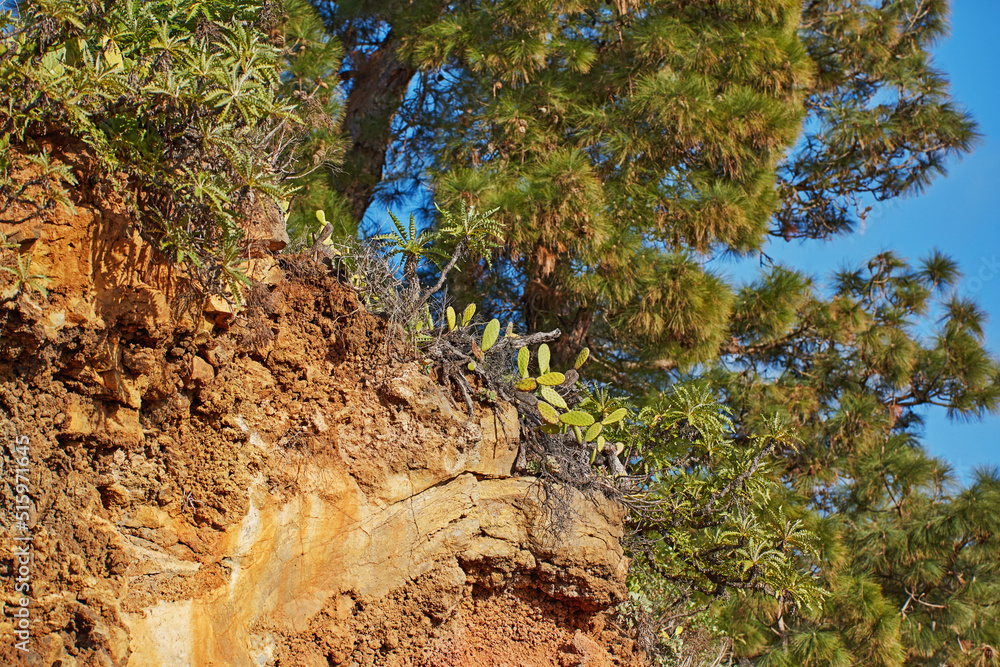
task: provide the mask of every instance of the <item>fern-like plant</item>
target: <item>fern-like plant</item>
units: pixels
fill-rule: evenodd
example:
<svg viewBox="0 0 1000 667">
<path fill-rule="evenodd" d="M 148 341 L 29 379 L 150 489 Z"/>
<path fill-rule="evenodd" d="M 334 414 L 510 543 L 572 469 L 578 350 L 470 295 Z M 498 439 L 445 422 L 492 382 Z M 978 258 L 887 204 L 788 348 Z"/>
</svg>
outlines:
<svg viewBox="0 0 1000 667">
<path fill-rule="evenodd" d="M 447 257 L 444 251 L 434 245 L 434 241 L 439 237 L 436 233 L 424 230 L 418 232 L 414 216 L 411 212 L 408 225 L 403 225 L 396 215 L 389 211 L 389 215 L 394 227 L 391 233 L 375 236 L 372 240 L 378 243 L 384 243 L 389 249 L 389 256 L 399 255 L 403 260 L 403 271 L 404 285 L 408 287 L 419 286 L 417 279 L 417 269 L 420 262 L 428 259 L 433 260 Z"/>
<path fill-rule="evenodd" d="M 14 275 L 15 281 L 13 285 L 0 293 L 0 298 L 7 300 L 13 299 L 23 292 L 36 292 L 44 297 L 48 296 L 46 285 L 49 279 L 44 274 L 33 273 L 31 267 L 33 260 L 32 253 L 21 254 L 17 253 L 14 267 L 0 266 L 0 271 Z"/>
</svg>

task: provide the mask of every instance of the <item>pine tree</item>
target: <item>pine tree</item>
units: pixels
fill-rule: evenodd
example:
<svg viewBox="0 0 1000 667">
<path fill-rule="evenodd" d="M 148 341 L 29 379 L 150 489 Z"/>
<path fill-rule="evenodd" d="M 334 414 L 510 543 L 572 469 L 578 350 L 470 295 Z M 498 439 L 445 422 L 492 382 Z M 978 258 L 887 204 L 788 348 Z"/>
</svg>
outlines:
<svg viewBox="0 0 1000 667">
<path fill-rule="evenodd" d="M 338 221 L 337 235 L 355 236 L 358 227 L 345 213 L 347 206 L 342 195 L 327 185 L 331 175 L 337 172 L 346 148 L 341 132 L 343 101 L 339 94 L 339 71 L 343 57 L 341 42 L 327 37 L 322 20 L 306 0 L 283 0 L 281 4 L 282 13 L 273 30 L 283 49 L 284 73 L 279 91 L 283 98 L 294 104 L 299 115 L 308 126 L 309 131 L 299 150 L 301 156 L 293 180 L 297 189 L 288 212 L 289 234 L 301 238 L 316 222 L 315 211 L 322 210 Z"/>
<path fill-rule="evenodd" d="M 488 298 L 533 329 L 560 327 L 565 334 L 555 357 L 566 360 L 586 340 L 605 364 L 615 364 L 620 353 L 634 362 L 689 363 L 714 355 L 732 296 L 720 279 L 704 272 L 694 254 L 720 247 L 748 250 L 760 245 L 777 202 L 774 186 L 778 161 L 798 134 L 811 68 L 796 34 L 799 4 L 785 0 L 694 5 L 673 0 L 615 6 L 594 2 L 442 3 L 317 3 L 331 31 L 348 45 L 346 126 L 353 142 L 334 185 L 350 199 L 355 216 L 367 208 L 386 167 L 387 189 L 397 182 L 396 175 L 432 175 L 437 201 L 445 208 L 472 202 L 485 209 L 498 207 L 508 235 L 505 269 L 486 277 L 467 266 L 465 290 L 487 277 Z M 507 275 L 520 287 L 494 278 Z M 621 333 L 614 345 L 601 344 Z"/>
<path fill-rule="evenodd" d="M 345 128 L 350 138 L 343 169 L 328 182 L 347 202 L 334 213 L 351 219 L 337 224 L 351 230 L 372 202 L 428 190 L 445 209 L 473 202 L 484 210 L 499 207 L 508 234 L 498 270 L 487 273 L 470 257 L 451 292 L 478 300 L 534 329 L 562 329 L 555 357 L 566 362 L 585 343 L 605 370 L 604 378 L 641 384 L 669 370 L 714 358 L 734 297 L 722 279 L 703 269 L 703 258 L 720 253 L 756 251 L 770 234 L 787 238 L 824 237 L 851 230 L 871 204 L 923 188 L 950 156 L 969 151 L 976 138 L 974 123 L 948 100 L 946 79 L 934 70 L 928 49 L 945 33 L 947 2 L 914 0 L 874 3 L 839 0 L 687 2 L 492 1 L 333 2 L 313 0 L 330 36 L 344 46 Z M 806 134 L 785 157 L 804 126 Z"/>
<path fill-rule="evenodd" d="M 840 272 L 830 297 L 825 297 L 802 275 L 780 267 L 740 293 L 725 354 L 712 375 L 739 423 L 748 427 L 777 415 L 790 422 L 801 443 L 781 453 L 780 478 L 788 493 L 785 502 L 801 511 L 811 530 L 824 537 L 824 557 L 814 564 L 833 593 L 821 610 L 792 619 L 777 616 L 774 602 L 764 601 L 755 610 L 733 610 L 727 624 L 742 639 L 741 650 L 747 655 L 766 656 L 765 665 L 996 665 L 1000 622 L 1000 469 L 979 470 L 972 485 L 960 489 L 948 465 L 927 455 L 920 442 L 921 413 L 926 406 L 945 407 L 954 417 L 973 418 L 1000 408 L 1000 365 L 984 348 L 982 311 L 972 302 L 955 297 L 949 290 L 959 275 L 953 262 L 934 252 L 915 269 L 889 252 L 873 258 L 864 269 Z"/>
<path fill-rule="evenodd" d="M 817 71 L 806 104 L 810 119 L 798 150 L 780 167 L 781 205 L 771 233 L 786 238 L 825 238 L 852 230 L 863 220 L 873 205 L 906 194 L 922 191 L 936 175 L 944 172 L 948 159 L 969 152 L 978 138 L 973 120 L 949 99 L 946 77 L 933 67 L 929 49 L 947 33 L 948 0 L 894 0 L 890 2 L 857 2 L 845 0 L 806 0 L 799 33 Z"/>
</svg>

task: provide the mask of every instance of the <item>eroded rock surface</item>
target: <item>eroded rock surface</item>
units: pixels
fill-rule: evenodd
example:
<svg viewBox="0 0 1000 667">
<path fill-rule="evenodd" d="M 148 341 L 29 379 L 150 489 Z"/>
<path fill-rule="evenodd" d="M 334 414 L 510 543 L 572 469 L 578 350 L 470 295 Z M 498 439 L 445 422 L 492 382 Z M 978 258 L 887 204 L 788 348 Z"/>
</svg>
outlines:
<svg viewBox="0 0 1000 667">
<path fill-rule="evenodd" d="M 510 477 L 518 449 L 518 424 L 513 407 L 480 405 L 475 420 L 414 363 L 395 363 L 383 324 L 360 307 L 353 294 L 309 261 L 255 257 L 251 273 L 260 281 L 241 307 L 220 298 L 200 299 L 184 277 L 145 243 L 112 195 L 83 189 L 74 193 L 77 211 L 9 211 L 0 229 L 34 253 L 38 268 L 50 277 L 49 296 L 3 303 L 0 348 L 0 436 L 4 444 L 4 507 L 14 506 L 12 442 L 29 437 L 32 511 L 27 525 L 33 540 L 30 651 L 22 654 L 9 640 L 0 645 L 0 663 L 43 665 L 637 665 L 630 643 L 612 631 L 607 612 L 624 596 L 625 561 L 619 544 L 622 516 L 611 502 L 572 489 L 547 488 L 536 479 Z M 2 560 L 5 613 L 0 636 L 13 637 L 15 561 Z M 52 147 L 86 184 L 87 155 Z M 0 538 L 9 554 L 18 530 L 9 512 L 2 517 Z"/>
</svg>

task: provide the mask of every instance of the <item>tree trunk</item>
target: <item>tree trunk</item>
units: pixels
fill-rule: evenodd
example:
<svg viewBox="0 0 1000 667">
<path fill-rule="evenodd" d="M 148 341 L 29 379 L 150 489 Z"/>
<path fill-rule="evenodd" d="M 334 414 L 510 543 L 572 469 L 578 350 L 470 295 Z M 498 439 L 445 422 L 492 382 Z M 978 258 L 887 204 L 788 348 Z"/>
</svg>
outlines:
<svg viewBox="0 0 1000 667">
<path fill-rule="evenodd" d="M 353 84 L 347 99 L 344 121 L 344 127 L 350 135 L 351 144 L 345 156 L 343 171 L 332 174 L 333 187 L 345 195 L 349 203 L 352 215 L 360 221 L 371 202 L 375 188 L 382 178 L 388 148 L 392 138 L 392 120 L 400 107 L 416 70 L 400 62 L 397 57 L 398 39 L 391 30 L 377 49 L 367 55 L 356 51 L 351 54 L 354 65 Z"/>
</svg>

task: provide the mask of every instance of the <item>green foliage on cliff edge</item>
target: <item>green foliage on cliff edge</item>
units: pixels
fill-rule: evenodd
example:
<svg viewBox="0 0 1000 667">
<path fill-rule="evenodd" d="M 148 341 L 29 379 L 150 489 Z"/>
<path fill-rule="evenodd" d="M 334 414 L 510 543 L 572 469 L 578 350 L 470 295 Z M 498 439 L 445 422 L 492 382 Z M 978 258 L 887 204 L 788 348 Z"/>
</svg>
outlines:
<svg viewBox="0 0 1000 667">
<path fill-rule="evenodd" d="M 818 585 L 818 537 L 809 528 L 802 508 L 784 508 L 789 494 L 774 471 L 781 469 L 774 451 L 796 451 L 795 437 L 776 418 L 753 426 L 735 424 L 706 383 L 678 385 L 636 408 L 639 397 L 617 396 L 611 388 L 580 380 L 590 352 L 584 347 L 571 368 L 552 366 L 549 343 L 558 339 L 560 331 L 516 333 L 512 322 L 504 329 L 495 317 L 484 325 L 475 320 L 476 304 L 466 305 L 460 317 L 453 306 L 442 304 L 435 319 L 427 300 L 441 288 L 450 270 L 467 253 L 492 254 L 499 229 L 491 218 L 495 211 L 481 213 L 470 207 L 460 216 L 445 215 L 451 223 L 438 234 L 421 233 L 392 216 L 396 228 L 368 248 L 390 259 L 379 263 L 352 262 L 364 285 L 386 285 L 375 298 L 367 287 L 359 290 L 372 310 L 401 325 L 409 333 L 415 357 L 426 371 L 463 398 L 470 418 L 476 418 L 473 394 L 488 402 L 506 401 L 516 407 L 520 424 L 520 447 L 514 470 L 542 478 L 555 499 L 554 525 L 558 526 L 560 490 L 570 487 L 601 493 L 620 502 L 627 511 L 625 547 L 631 561 L 629 601 L 620 606 L 618 619 L 658 664 L 668 664 L 686 649 L 686 640 L 677 633 L 697 615 L 696 628 L 705 628 L 704 617 L 720 598 L 778 605 L 789 620 L 804 612 L 816 613 L 827 595 Z M 442 266 L 437 284 L 424 288 L 418 266 L 432 263 Z"/>
<path fill-rule="evenodd" d="M 109 184 L 118 187 L 143 223 L 143 231 L 176 259 L 191 264 L 206 287 L 233 289 L 242 281 L 242 257 L 246 251 L 237 222 L 267 199 L 284 206 L 293 191 L 288 178 L 322 165 L 337 143 L 329 137 L 335 129 L 335 116 L 331 117 L 331 99 L 317 86 L 306 88 L 294 77 L 282 79 L 282 71 L 294 68 L 297 53 L 284 48 L 284 13 L 273 3 L 250 0 L 166 0 L 99 3 L 79 0 L 34 0 L 20 4 L 19 16 L 6 15 L 0 44 L 0 131 L 31 159 L 48 161 L 43 140 L 79 140 L 87 145 L 107 173 L 125 176 L 126 184 L 113 175 Z M 19 195 L 9 181 L 12 148 L 5 143 L 0 161 L 0 184 L 8 207 Z M 303 167 L 303 148 L 312 152 Z"/>
</svg>

